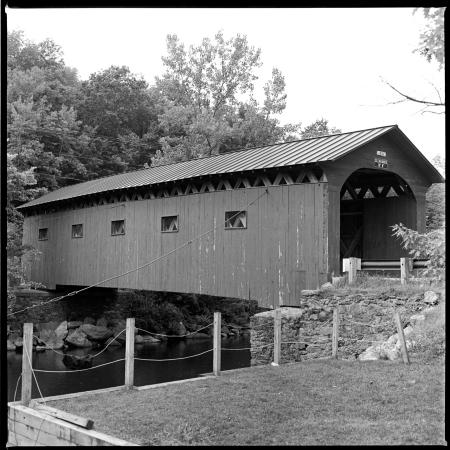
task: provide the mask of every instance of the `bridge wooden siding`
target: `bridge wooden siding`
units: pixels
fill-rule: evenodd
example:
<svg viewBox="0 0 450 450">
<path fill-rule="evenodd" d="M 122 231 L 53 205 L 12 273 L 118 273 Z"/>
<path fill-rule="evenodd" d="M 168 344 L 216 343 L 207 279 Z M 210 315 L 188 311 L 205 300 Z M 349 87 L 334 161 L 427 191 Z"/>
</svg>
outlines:
<svg viewBox="0 0 450 450">
<path fill-rule="evenodd" d="M 284 304 L 295 304 L 302 289 L 314 289 L 327 280 L 328 248 L 325 241 L 328 231 L 327 211 L 323 201 L 327 196 L 327 183 L 307 183 L 287 185 L 248 188 L 164 198 L 132 201 L 97 206 L 28 217 L 24 227 L 24 240 L 42 252 L 40 263 L 28 266 L 31 279 L 40 280 L 50 288 L 56 285 L 89 285 L 135 268 L 182 245 L 189 240 L 217 226 L 215 231 L 148 267 L 102 284 L 101 287 L 124 288 L 179 292 L 193 292 L 218 296 L 257 299 L 264 306 L 273 307 Z M 225 211 L 238 211 L 259 197 L 257 201 L 247 209 L 247 229 L 224 229 Z M 179 215 L 179 232 L 161 233 L 161 216 Z M 111 236 L 111 221 L 125 219 L 125 235 Z M 83 238 L 71 238 L 71 225 L 84 223 Z M 37 239 L 39 228 L 49 228 L 49 238 L 45 242 Z"/>
</svg>

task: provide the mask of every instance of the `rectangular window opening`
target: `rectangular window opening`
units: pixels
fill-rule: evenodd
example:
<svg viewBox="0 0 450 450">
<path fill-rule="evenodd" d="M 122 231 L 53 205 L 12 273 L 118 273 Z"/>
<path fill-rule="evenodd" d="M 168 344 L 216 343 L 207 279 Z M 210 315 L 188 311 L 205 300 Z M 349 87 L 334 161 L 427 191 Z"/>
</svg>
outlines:
<svg viewBox="0 0 450 450">
<path fill-rule="evenodd" d="M 82 238 L 83 236 L 83 224 L 76 224 L 72 225 L 72 238 Z"/>
<path fill-rule="evenodd" d="M 177 232 L 178 230 L 178 216 L 166 216 L 161 218 L 161 231 L 164 232 Z"/>
<path fill-rule="evenodd" d="M 40 228 L 38 231 L 38 240 L 48 240 L 48 228 Z"/>
<path fill-rule="evenodd" d="M 125 221 L 123 220 L 116 220 L 111 222 L 111 235 L 124 235 L 125 233 Z"/>
<path fill-rule="evenodd" d="M 225 229 L 247 228 L 247 212 L 245 211 L 229 211 L 225 212 Z"/>
</svg>

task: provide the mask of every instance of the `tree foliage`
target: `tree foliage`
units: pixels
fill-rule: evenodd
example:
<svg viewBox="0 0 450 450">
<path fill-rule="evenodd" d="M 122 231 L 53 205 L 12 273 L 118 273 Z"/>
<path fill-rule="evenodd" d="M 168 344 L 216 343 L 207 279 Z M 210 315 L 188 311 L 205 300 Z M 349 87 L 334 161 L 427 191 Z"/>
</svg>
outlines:
<svg viewBox="0 0 450 450">
<path fill-rule="evenodd" d="M 429 267 L 424 271 L 425 275 L 436 277 L 441 280 L 445 274 L 445 228 L 436 229 L 426 233 L 420 233 L 406 227 L 402 223 L 392 226 L 394 236 L 400 239 L 404 248 L 409 252 L 412 258 L 417 259 L 429 259 Z"/>
<path fill-rule="evenodd" d="M 445 39 L 444 16 L 446 7 L 434 8 L 427 7 L 422 9 L 423 14 L 426 19 L 426 26 L 420 36 L 420 41 L 419 46 L 416 51 L 425 57 L 430 62 L 434 59 L 438 64 L 439 70 L 443 69 L 445 65 Z M 415 13 L 418 9 L 416 7 Z"/>
<path fill-rule="evenodd" d="M 307 139 L 312 138 L 334 134 L 341 133 L 340 129 L 333 127 L 328 126 L 328 120 L 322 118 L 318 119 L 306 127 L 302 130 L 301 135 L 302 139 Z"/>
<path fill-rule="evenodd" d="M 167 37 L 167 56 L 162 58 L 166 72 L 156 80 L 156 87 L 163 97 L 163 112 L 159 117 L 164 135 L 160 138 L 161 148 L 151 162 L 155 165 L 214 155 L 236 149 L 273 143 L 284 139 L 291 133 L 295 133 L 299 126 L 293 125 L 281 126 L 274 116 L 281 113 L 286 106 L 285 81 L 280 71 L 274 67 L 271 78 L 264 86 L 265 101 L 260 106 L 253 97 L 254 83 L 258 78 L 256 71 L 261 65 L 260 50 L 250 46 L 245 35 L 238 35 L 226 40 L 221 32 L 217 32 L 213 40 L 206 38 L 197 46 L 191 45 L 187 50 L 175 34 Z"/>
</svg>

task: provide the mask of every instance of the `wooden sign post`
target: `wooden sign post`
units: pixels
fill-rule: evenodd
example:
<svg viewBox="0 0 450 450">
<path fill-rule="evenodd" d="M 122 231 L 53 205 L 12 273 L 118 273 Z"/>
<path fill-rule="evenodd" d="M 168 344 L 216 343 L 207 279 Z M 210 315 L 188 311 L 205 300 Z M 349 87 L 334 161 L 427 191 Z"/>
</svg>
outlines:
<svg viewBox="0 0 450 450">
<path fill-rule="evenodd" d="M 272 365 L 277 366 L 280 364 L 281 354 L 281 310 L 277 307 L 274 314 L 274 342 L 273 357 L 273 361 Z"/>
<path fill-rule="evenodd" d="M 338 339 L 339 319 L 338 308 L 333 309 L 333 320 L 332 341 L 332 358 L 333 358 L 337 359 L 338 345 Z"/>
<path fill-rule="evenodd" d="M 134 346 L 135 318 L 127 318 L 126 325 L 126 337 L 125 360 L 125 387 L 132 390 L 134 382 Z"/>
<path fill-rule="evenodd" d="M 357 278 L 358 262 L 358 258 L 353 258 L 352 256 L 349 260 L 348 280 L 348 284 L 351 285 L 355 283 Z"/>
<path fill-rule="evenodd" d="M 403 328 L 401 321 L 400 314 L 397 312 L 395 312 L 394 317 L 396 323 L 398 335 L 398 339 L 399 339 L 401 346 L 401 350 L 404 364 L 408 364 L 410 363 L 404 335 Z"/>
<path fill-rule="evenodd" d="M 28 406 L 30 402 L 31 398 L 32 386 L 32 366 L 33 332 L 33 323 L 24 323 L 23 330 L 23 339 L 22 372 L 21 399 L 22 405 Z"/>
<path fill-rule="evenodd" d="M 214 312 L 214 319 L 213 342 L 213 372 L 215 376 L 219 376 L 221 368 L 221 312 Z"/>
</svg>

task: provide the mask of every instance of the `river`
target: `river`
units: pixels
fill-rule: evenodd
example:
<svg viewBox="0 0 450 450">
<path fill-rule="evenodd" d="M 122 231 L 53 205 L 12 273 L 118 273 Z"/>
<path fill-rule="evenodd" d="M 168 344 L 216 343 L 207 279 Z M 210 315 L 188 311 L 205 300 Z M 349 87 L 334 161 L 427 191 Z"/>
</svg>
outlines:
<svg viewBox="0 0 450 450">
<path fill-rule="evenodd" d="M 44 397 L 117 386 L 124 384 L 125 361 L 119 362 L 95 369 L 80 372 L 76 371 L 56 373 L 35 372 L 41 392 Z M 201 374 L 212 372 L 212 364 L 213 352 L 191 358 L 175 361 L 143 361 L 135 360 L 135 376 L 134 385 L 139 386 L 195 377 Z M 186 340 L 139 344 L 135 348 L 135 357 L 157 359 L 181 358 L 200 353 L 212 348 L 212 339 L 190 339 Z M 17 382 L 21 372 L 22 354 L 14 352 L 7 352 L 8 401 L 20 400 L 21 384 Z M 65 371 L 69 370 L 62 361 L 63 356 L 50 350 L 43 352 L 33 352 L 33 359 L 32 364 L 34 369 L 57 371 Z M 222 350 L 221 359 L 222 370 L 226 370 L 250 366 L 250 350 L 230 351 Z M 126 348 L 110 346 L 93 360 L 93 367 L 102 364 L 124 358 Z M 246 348 L 250 347 L 249 336 L 240 336 L 222 339 L 222 348 Z M 99 353 L 93 350 L 77 349 L 67 352 L 78 356 Z M 39 398 L 40 394 L 33 380 L 32 398 Z"/>
</svg>

